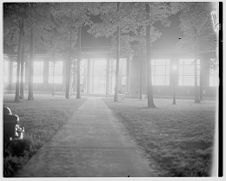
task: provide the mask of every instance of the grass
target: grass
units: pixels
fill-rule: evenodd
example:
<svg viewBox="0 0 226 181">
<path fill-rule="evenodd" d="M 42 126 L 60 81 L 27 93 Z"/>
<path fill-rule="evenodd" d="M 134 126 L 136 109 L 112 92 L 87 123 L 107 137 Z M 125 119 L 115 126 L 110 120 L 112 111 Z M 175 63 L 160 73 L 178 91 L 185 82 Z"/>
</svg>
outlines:
<svg viewBox="0 0 226 181">
<path fill-rule="evenodd" d="M 5 151 L 4 162 L 4 176 L 8 177 L 14 175 L 18 169 L 20 169 L 29 159 L 32 155 L 36 153 L 39 148 L 45 143 L 49 141 L 52 137 L 67 121 L 71 117 L 73 113 L 84 101 L 84 99 L 78 100 L 73 99 L 69 100 L 65 100 L 64 98 L 56 97 L 42 97 L 44 96 L 36 98 L 34 101 L 27 101 L 25 100 L 18 103 L 14 103 L 12 97 L 4 97 L 4 106 L 9 106 L 11 109 L 13 114 L 17 114 L 20 118 L 20 122 L 21 126 L 25 127 L 25 134 L 24 143 L 31 147 L 25 151 L 22 155 L 14 154 L 13 155 L 12 151 L 17 149 L 10 149 L 10 145 Z M 19 149 L 17 144 L 15 148 Z"/>
<path fill-rule="evenodd" d="M 104 100 L 107 104 L 121 121 L 130 135 L 146 154 L 150 165 L 159 176 L 178 176 L 176 177 L 185 176 L 210 176 L 211 164 L 215 118 L 215 101 L 206 101 L 201 104 L 194 104 L 192 100 L 178 100 L 176 105 L 172 105 L 172 100 L 162 99 L 155 100 L 157 108 L 151 109 L 146 108 L 146 101 L 127 99 L 118 103 L 114 103 L 109 99 Z"/>
</svg>

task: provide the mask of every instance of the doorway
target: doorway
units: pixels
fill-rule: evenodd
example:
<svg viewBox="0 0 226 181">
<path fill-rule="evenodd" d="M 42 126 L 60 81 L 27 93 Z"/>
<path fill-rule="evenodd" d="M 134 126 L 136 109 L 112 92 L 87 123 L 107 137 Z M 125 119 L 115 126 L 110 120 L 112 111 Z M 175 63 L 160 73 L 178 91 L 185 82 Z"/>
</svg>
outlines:
<svg viewBox="0 0 226 181">
<path fill-rule="evenodd" d="M 90 94 L 103 95 L 106 93 L 106 60 L 104 59 L 90 59 L 91 72 L 91 76 Z"/>
</svg>

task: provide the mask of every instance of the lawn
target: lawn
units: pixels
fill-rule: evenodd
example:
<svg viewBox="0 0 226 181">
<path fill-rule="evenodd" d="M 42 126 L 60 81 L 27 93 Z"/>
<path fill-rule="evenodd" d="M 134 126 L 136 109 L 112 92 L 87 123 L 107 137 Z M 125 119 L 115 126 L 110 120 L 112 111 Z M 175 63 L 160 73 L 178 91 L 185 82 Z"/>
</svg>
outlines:
<svg viewBox="0 0 226 181">
<path fill-rule="evenodd" d="M 40 147 L 45 143 L 49 141 L 54 134 L 63 126 L 72 115 L 75 110 L 84 102 L 84 99 L 78 100 L 75 99 L 67 100 L 60 96 L 56 97 L 40 96 L 36 97 L 34 101 L 29 101 L 25 100 L 18 103 L 14 103 L 12 97 L 8 97 L 4 96 L 4 106 L 9 106 L 14 114 L 19 115 L 21 125 L 25 127 L 25 141 L 28 141 L 31 147 L 27 153 L 22 156 L 16 156 L 11 154 L 7 154 L 4 158 L 4 176 L 13 176 L 15 172 L 23 166 L 33 154 L 35 154 Z"/>
<path fill-rule="evenodd" d="M 172 100 L 168 99 L 156 99 L 155 102 L 158 108 L 150 109 L 146 108 L 146 100 L 125 99 L 118 103 L 113 103 L 112 99 L 104 99 L 108 106 L 120 120 L 128 132 L 130 136 L 145 153 L 149 161 L 150 167 L 155 168 L 155 172 L 160 176 L 209 176 L 211 168 L 211 156 L 213 148 L 213 141 L 215 118 L 215 101 L 205 101 L 200 104 L 196 104 L 191 100 L 178 100 L 176 105 L 172 105 Z"/>
</svg>

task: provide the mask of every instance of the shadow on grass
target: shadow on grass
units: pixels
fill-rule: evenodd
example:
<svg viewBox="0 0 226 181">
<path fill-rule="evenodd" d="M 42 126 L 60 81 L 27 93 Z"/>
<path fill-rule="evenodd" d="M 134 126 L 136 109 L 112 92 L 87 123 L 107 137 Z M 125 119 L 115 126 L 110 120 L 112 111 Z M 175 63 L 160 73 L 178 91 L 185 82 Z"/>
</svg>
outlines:
<svg viewBox="0 0 226 181">
<path fill-rule="evenodd" d="M 210 176 L 210 172 L 212 160 L 213 141 L 215 117 L 215 102 L 209 102 L 209 104 L 194 104 L 190 101 L 182 101 L 181 99 L 177 105 L 172 105 L 170 100 L 156 100 L 157 109 L 152 109 L 144 108 L 146 101 L 142 101 L 124 100 L 124 103 L 119 104 L 115 104 L 105 98 L 105 101 L 108 106 L 114 113 L 122 123 L 128 132 L 132 139 L 134 139 L 138 146 L 142 148 L 145 152 L 150 164 L 150 167 L 154 167 L 158 173 L 159 176 L 193 177 Z"/>
</svg>

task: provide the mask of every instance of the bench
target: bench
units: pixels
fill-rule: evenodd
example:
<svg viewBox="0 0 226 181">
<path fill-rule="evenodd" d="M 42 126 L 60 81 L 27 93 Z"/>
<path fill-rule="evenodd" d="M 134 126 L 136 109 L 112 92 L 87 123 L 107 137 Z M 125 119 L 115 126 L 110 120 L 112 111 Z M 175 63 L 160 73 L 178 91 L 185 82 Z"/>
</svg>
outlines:
<svg viewBox="0 0 226 181">
<path fill-rule="evenodd" d="M 124 100 L 125 98 L 128 94 L 129 93 L 125 92 L 123 93 L 118 93 L 119 100 Z"/>
</svg>

